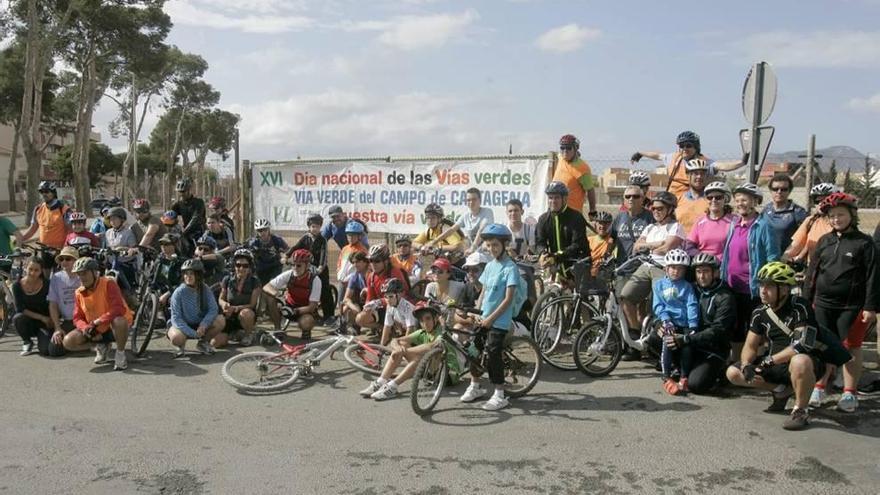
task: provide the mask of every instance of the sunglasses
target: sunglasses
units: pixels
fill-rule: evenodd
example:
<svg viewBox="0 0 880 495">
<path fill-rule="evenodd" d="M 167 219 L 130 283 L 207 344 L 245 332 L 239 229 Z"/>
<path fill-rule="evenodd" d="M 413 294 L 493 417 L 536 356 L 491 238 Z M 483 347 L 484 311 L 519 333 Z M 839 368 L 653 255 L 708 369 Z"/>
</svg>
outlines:
<svg viewBox="0 0 880 495">
<path fill-rule="evenodd" d="M 60 263 L 61 262 L 75 261 L 75 258 L 69 257 L 60 257 L 57 259 Z"/>
<path fill-rule="evenodd" d="M 665 211 L 668 209 L 665 207 L 650 207 L 651 211 Z"/>
<path fill-rule="evenodd" d="M 573 147 L 571 146 L 560 146 L 559 150 L 560 149 L 562 151 L 569 151 L 573 149 Z"/>
<path fill-rule="evenodd" d="M 683 144 L 679 146 L 679 149 L 693 149 L 696 147 L 692 144 Z"/>
<path fill-rule="evenodd" d="M 770 190 L 774 192 L 789 192 L 790 190 L 789 188 L 783 187 L 777 187 L 775 188 L 771 187 Z"/>
<path fill-rule="evenodd" d="M 261 233 L 266 232 L 269 230 L 264 228 L 265 229 L 257 229 L 256 232 Z"/>
<path fill-rule="evenodd" d="M 642 195 L 636 194 L 632 195 L 624 195 L 624 198 L 627 199 L 638 199 L 642 197 Z"/>
<path fill-rule="evenodd" d="M 237 268 L 250 268 L 250 264 L 244 263 L 236 263 L 235 266 Z"/>
<path fill-rule="evenodd" d="M 723 201 L 725 197 L 722 195 L 713 195 L 711 196 L 706 196 L 706 199 L 709 201 Z"/>
</svg>

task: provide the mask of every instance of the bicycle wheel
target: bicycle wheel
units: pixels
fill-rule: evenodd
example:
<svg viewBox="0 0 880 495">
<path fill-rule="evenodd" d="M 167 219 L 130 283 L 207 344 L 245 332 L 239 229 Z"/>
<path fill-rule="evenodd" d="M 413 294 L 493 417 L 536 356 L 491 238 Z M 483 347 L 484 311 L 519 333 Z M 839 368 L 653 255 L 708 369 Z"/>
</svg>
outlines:
<svg viewBox="0 0 880 495">
<path fill-rule="evenodd" d="M 595 322 L 585 326 L 578 334 L 575 345 L 574 359 L 579 369 L 590 377 L 600 377 L 605 376 L 615 369 L 619 362 L 623 353 L 623 344 L 617 324 L 613 326 L 605 339 L 606 328 L 606 322 Z M 606 343 L 600 344 L 604 337 Z"/>
<path fill-rule="evenodd" d="M 333 307 L 336 308 L 338 303 L 339 292 L 337 287 L 333 284 L 330 284 L 330 292 L 332 297 L 333 303 Z"/>
<path fill-rule="evenodd" d="M 221 376 L 227 383 L 242 391 L 259 393 L 279 391 L 293 384 L 298 378 L 300 374 L 299 364 L 286 355 L 262 351 L 256 351 L 241 354 L 234 356 L 225 362 L 221 370 Z"/>
<path fill-rule="evenodd" d="M 158 313 L 158 298 L 154 292 L 149 291 L 145 296 L 143 301 L 137 310 L 130 338 L 131 347 L 131 351 L 135 356 L 140 357 L 145 353 L 152 337 L 154 331 L 156 318 Z"/>
<path fill-rule="evenodd" d="M 351 366 L 363 372 L 377 376 L 380 375 L 391 351 L 386 347 L 377 344 L 365 343 L 354 343 L 344 349 L 344 356 Z"/>
<path fill-rule="evenodd" d="M 14 311 L 13 305 L 9 303 L 9 299 L 7 297 L 7 290 L 4 279 L 0 281 L 4 285 L 4 289 L 0 289 L 0 312 L 3 312 L 0 315 L 0 337 L 3 337 L 10 327 Z"/>
<path fill-rule="evenodd" d="M 415 413 L 421 416 L 427 414 L 432 411 L 440 399 L 448 374 L 448 368 L 446 362 L 446 349 L 442 347 L 432 349 L 422 356 L 414 376 L 411 391 L 411 405 Z"/>
<path fill-rule="evenodd" d="M 530 337 L 514 336 L 506 339 L 502 354 L 505 378 L 505 391 L 506 395 L 513 398 L 523 396 L 533 388 L 539 379 L 542 359 L 537 346 Z"/>
<path fill-rule="evenodd" d="M 532 309 L 530 316 L 530 321 L 535 322 L 539 314 L 544 306 L 552 299 L 560 295 L 560 291 L 558 289 L 551 287 L 547 287 L 545 291 L 542 286 L 542 292 L 537 297 Z"/>
<path fill-rule="evenodd" d="M 532 333 L 541 355 L 547 363 L 556 368 L 563 370 L 576 370 L 577 366 L 574 360 L 573 349 L 578 330 L 583 325 L 589 322 L 597 312 L 581 299 L 575 308 L 575 297 L 570 295 L 564 295 L 555 298 L 545 304 L 533 322 Z"/>
</svg>

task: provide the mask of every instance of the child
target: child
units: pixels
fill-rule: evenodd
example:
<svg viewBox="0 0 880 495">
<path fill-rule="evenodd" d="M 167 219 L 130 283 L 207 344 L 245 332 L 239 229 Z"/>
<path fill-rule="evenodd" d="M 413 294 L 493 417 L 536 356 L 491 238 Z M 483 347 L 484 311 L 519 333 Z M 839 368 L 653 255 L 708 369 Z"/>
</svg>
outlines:
<svg viewBox="0 0 880 495">
<path fill-rule="evenodd" d="M 382 285 L 381 290 L 384 297 L 384 302 L 386 309 L 380 343 L 384 346 L 391 340 L 392 334 L 399 335 L 399 334 L 408 335 L 416 327 L 417 323 L 413 315 L 413 304 L 406 300 L 403 296 L 405 289 L 403 282 L 396 278 L 388 278 Z"/>
<path fill-rule="evenodd" d="M 391 256 L 391 261 L 393 266 L 406 273 L 409 277 L 411 285 L 419 281 L 421 277 L 421 266 L 417 256 L 412 254 L 412 241 L 407 237 L 402 237 L 395 240 L 396 253 Z"/>
<path fill-rule="evenodd" d="M 335 312 L 333 297 L 330 287 L 327 259 L 328 252 L 327 241 L 321 234 L 323 219 L 319 214 L 310 214 L 307 219 L 308 232 L 286 253 L 287 258 L 291 257 L 294 251 L 301 249 L 307 250 L 312 253 L 311 267 L 321 280 L 322 285 L 321 302 L 321 307 L 323 318 L 323 324 L 327 326 L 334 326 L 335 322 L 334 316 Z"/>
<path fill-rule="evenodd" d="M 361 241 L 365 236 L 364 228 L 362 224 L 354 221 L 349 221 L 346 225 L 345 232 L 348 244 L 343 247 L 338 258 L 337 275 L 338 281 L 341 283 L 342 287 L 346 287 L 348 280 L 354 272 L 354 268 L 350 260 L 351 254 L 355 252 L 360 252 L 367 253 L 367 249 Z"/>
<path fill-rule="evenodd" d="M 671 395 L 679 395 L 687 392 L 687 379 L 691 366 L 690 352 L 685 349 L 674 349 L 675 345 L 669 341 L 674 339 L 674 334 L 690 334 L 697 331 L 699 324 L 699 301 L 693 286 L 684 279 L 691 259 L 684 250 L 672 249 L 664 257 L 666 276 L 657 281 L 653 290 L 653 313 L 662 324 L 664 338 L 662 346 L 661 360 L 663 376 L 663 388 Z M 673 360 L 679 360 L 681 380 L 677 384 L 672 378 Z"/>
<path fill-rule="evenodd" d="M 603 211 L 598 213 L 596 217 L 596 234 L 588 237 L 588 242 L 590 249 L 591 256 L 594 261 L 591 268 L 592 277 L 596 277 L 601 266 L 601 262 L 607 258 L 616 256 L 615 247 L 615 241 L 611 234 L 611 226 L 613 219 L 609 213 Z"/>
<path fill-rule="evenodd" d="M 341 316 L 341 321 L 337 331 L 341 333 L 346 333 L 348 325 L 350 324 L 357 332 L 358 328 L 355 323 L 355 316 L 362 311 L 362 306 L 365 301 L 364 293 L 366 292 L 366 276 L 369 269 L 369 264 L 366 253 L 359 251 L 354 251 L 349 258 L 349 263 L 354 266 L 354 271 L 350 277 L 340 303 L 339 311 Z"/>
</svg>

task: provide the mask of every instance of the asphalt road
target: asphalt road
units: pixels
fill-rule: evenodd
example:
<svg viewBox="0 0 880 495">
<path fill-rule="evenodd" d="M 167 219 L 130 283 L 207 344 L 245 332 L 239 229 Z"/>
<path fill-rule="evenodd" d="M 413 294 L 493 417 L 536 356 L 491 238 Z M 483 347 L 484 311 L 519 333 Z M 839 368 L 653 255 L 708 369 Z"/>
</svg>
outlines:
<svg viewBox="0 0 880 495">
<path fill-rule="evenodd" d="M 864 397 L 858 414 L 847 415 L 833 411 L 833 401 L 816 415 L 811 430 L 791 433 L 780 429 L 784 416 L 762 413 L 769 399 L 728 389 L 715 396 L 673 398 L 661 392 L 657 374 L 645 363 L 625 363 L 609 377 L 594 381 L 574 372 L 547 371 L 532 393 L 498 413 L 457 402 L 463 385 L 446 394 L 434 415 L 422 419 L 411 411 L 407 394 L 382 404 L 360 398 L 356 393 L 368 383 L 364 375 L 349 368 L 341 356 L 323 363 L 318 374 L 283 393 L 267 396 L 243 396 L 222 381 L 219 372 L 222 362 L 239 349 L 172 361 L 166 342 L 157 342 L 146 360 L 132 361 L 127 372 L 111 372 L 112 365 L 93 366 L 91 353 L 51 360 L 37 356 L 19 357 L 20 343 L 15 335 L 0 338 L 0 368 L 4 371 L 0 424 L 0 494 L 89 494 L 290 493 L 311 494 L 602 493 L 877 493 L 880 488 L 880 396 Z"/>
</svg>

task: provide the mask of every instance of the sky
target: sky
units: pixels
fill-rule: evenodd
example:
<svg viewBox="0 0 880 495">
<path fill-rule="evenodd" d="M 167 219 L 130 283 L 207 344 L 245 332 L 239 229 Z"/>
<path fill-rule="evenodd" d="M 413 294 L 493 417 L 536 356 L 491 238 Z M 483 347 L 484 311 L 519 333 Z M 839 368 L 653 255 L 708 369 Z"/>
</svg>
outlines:
<svg viewBox="0 0 880 495">
<path fill-rule="evenodd" d="M 716 158 L 740 156 L 739 130 L 747 125 L 742 113 L 742 88 L 747 71 L 755 61 L 768 61 L 778 80 L 778 99 L 768 124 L 777 127 L 771 153 L 805 148 L 810 133 L 817 134 L 817 147 L 849 145 L 863 152 L 880 153 L 880 0 L 698 2 L 506 0 L 479 1 L 387 0 L 172 0 L 165 6 L 175 24 L 168 41 L 185 51 L 200 54 L 211 65 L 204 78 L 222 93 L 220 107 L 241 115 L 241 156 L 251 160 L 282 160 L 299 157 L 418 156 L 506 153 L 544 153 L 555 148 L 561 134 L 572 133 L 581 139 L 583 156 L 597 168 L 622 165 L 633 151 L 671 151 L 677 133 L 688 128 L 701 134 L 704 153 Z M 105 98 L 95 116 L 96 130 L 117 150 L 126 148 L 123 141 L 111 139 L 106 129 L 116 110 Z M 162 112 L 157 104 L 146 121 L 144 137 Z"/>
</svg>

